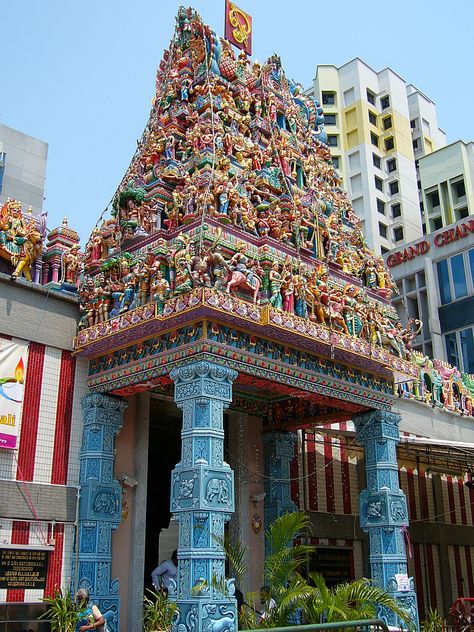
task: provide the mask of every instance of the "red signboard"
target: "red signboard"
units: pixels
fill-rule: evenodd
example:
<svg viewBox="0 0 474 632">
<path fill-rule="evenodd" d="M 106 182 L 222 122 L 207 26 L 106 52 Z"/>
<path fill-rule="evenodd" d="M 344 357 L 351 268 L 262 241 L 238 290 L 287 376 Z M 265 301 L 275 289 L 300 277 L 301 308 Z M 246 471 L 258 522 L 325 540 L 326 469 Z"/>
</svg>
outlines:
<svg viewBox="0 0 474 632">
<path fill-rule="evenodd" d="M 225 37 L 229 42 L 243 51 L 250 56 L 252 52 L 252 18 L 229 0 L 226 0 L 225 9 Z"/>
</svg>

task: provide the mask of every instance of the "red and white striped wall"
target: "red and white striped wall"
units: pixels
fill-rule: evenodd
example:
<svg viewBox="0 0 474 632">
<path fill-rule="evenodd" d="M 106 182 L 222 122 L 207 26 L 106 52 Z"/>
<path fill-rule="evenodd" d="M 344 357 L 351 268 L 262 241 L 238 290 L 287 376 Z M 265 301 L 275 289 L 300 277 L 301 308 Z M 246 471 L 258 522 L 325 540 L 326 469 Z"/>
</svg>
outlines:
<svg viewBox="0 0 474 632">
<path fill-rule="evenodd" d="M 300 449 L 292 464 L 292 500 L 302 509 L 340 514 L 358 514 L 359 492 L 357 465 L 357 455 L 362 450 L 354 448 L 354 439 L 341 434 L 332 436 L 316 431 L 305 431 L 305 441 L 300 443 Z M 449 574 L 454 596 L 474 596 L 474 547 L 459 545 L 454 542 L 444 549 L 436 544 L 420 542 L 412 543 L 411 554 L 408 558 L 409 575 L 414 577 L 422 617 L 428 608 L 443 609 L 441 576 L 444 572 Z M 424 471 L 408 468 L 403 465 L 399 469 L 400 485 L 407 497 L 410 524 L 438 521 L 461 525 L 474 526 L 474 490 L 466 488 L 464 479 L 448 475 L 440 476 L 444 503 L 443 515 L 436 515 L 432 474 Z M 358 540 L 326 540 L 315 538 L 315 544 L 353 548 L 354 578 L 363 577 L 362 543 Z M 338 428 L 342 433 L 347 429 L 344 423 Z"/>
<path fill-rule="evenodd" d="M 68 351 L 30 341 L 28 348 L 28 353 L 23 406 L 19 429 L 18 449 L 14 450 L 0 450 L 0 479 L 17 480 L 20 486 L 24 483 L 51 485 L 77 485 L 81 435 L 82 429 L 80 403 L 87 390 L 87 363 L 82 360 L 76 360 Z M 54 549 L 50 554 L 46 590 L 0 590 L 0 601 L 17 602 L 30 602 L 37 601 L 46 594 L 51 594 L 56 586 L 68 587 L 74 530 L 73 524 L 48 523 L 41 520 L 31 499 L 30 505 L 32 512 L 31 521 L 14 520 L 15 516 L 1 516 L 0 542 L 4 544 L 54 545 Z M 28 495 L 26 485 L 22 490 Z"/>
</svg>

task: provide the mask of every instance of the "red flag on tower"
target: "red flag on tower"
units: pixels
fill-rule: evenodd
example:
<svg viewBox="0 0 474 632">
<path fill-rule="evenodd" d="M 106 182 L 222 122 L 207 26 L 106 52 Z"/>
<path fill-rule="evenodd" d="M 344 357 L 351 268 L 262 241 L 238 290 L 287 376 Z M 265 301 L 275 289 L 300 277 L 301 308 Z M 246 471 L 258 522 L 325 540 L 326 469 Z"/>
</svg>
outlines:
<svg viewBox="0 0 474 632">
<path fill-rule="evenodd" d="M 225 38 L 232 44 L 238 48 L 243 50 L 246 54 L 250 56 L 252 51 L 252 17 L 239 8 L 230 0 L 226 0 L 225 9 Z"/>
</svg>

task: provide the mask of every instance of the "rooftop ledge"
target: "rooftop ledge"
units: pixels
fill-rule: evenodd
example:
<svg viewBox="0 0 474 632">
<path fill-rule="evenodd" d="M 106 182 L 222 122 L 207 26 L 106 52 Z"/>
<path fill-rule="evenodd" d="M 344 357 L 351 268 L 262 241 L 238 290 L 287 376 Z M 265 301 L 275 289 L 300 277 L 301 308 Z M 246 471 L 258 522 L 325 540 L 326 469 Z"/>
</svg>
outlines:
<svg viewBox="0 0 474 632">
<path fill-rule="evenodd" d="M 257 305 L 210 288 L 202 287 L 168 300 L 159 314 L 154 303 L 142 306 L 111 319 L 80 331 L 74 340 L 74 353 L 86 357 L 96 357 L 117 349 L 199 320 L 208 319 L 249 331 L 296 348 L 378 374 L 382 377 L 399 381 L 418 377 L 417 367 L 410 362 L 392 355 L 388 350 L 302 317 L 273 308 L 269 304 Z"/>
</svg>

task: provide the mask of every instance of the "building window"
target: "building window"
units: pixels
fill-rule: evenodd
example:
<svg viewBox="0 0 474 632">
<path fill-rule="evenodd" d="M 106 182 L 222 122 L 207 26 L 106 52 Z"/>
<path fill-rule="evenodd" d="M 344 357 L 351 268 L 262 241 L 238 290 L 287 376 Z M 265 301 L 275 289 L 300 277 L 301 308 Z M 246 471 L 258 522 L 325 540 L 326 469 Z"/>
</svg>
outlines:
<svg viewBox="0 0 474 632">
<path fill-rule="evenodd" d="M 465 186 L 464 179 L 462 179 L 452 184 L 453 192 L 454 192 L 457 199 L 458 200 L 466 195 L 466 191 Z"/>
<path fill-rule="evenodd" d="M 437 263 L 438 280 L 441 304 L 445 304 L 468 296 L 468 280 L 466 274 L 466 268 L 463 254 L 462 253 L 441 261 Z M 469 257 L 472 272 L 473 257 L 470 250 Z"/>
<path fill-rule="evenodd" d="M 451 302 L 452 298 L 450 284 L 449 280 L 448 265 L 448 259 L 438 262 L 437 265 L 438 281 L 440 296 L 441 304 L 446 304 Z"/>
<path fill-rule="evenodd" d="M 375 186 L 376 189 L 380 191 L 383 191 L 383 182 L 379 177 L 375 176 L 374 176 Z"/>
<path fill-rule="evenodd" d="M 395 172 L 397 167 L 395 158 L 393 158 L 387 161 L 387 169 L 389 173 Z"/>
<path fill-rule="evenodd" d="M 375 94 L 368 89 L 366 91 L 367 96 L 367 100 L 370 104 L 375 105 Z"/>
<path fill-rule="evenodd" d="M 456 333 L 450 333 L 445 336 L 447 356 L 448 360 L 450 364 L 459 368 L 459 363 L 460 365 L 459 359 L 457 343 L 456 337 Z"/>
<path fill-rule="evenodd" d="M 442 218 L 441 217 L 437 217 L 430 220 L 430 222 L 432 227 L 432 231 L 441 229 L 443 226 Z"/>
<path fill-rule="evenodd" d="M 427 195 L 430 204 L 431 210 L 440 206 L 440 200 L 439 193 L 437 190 Z"/>
<path fill-rule="evenodd" d="M 401 207 L 400 203 L 393 204 L 391 208 L 392 216 L 394 219 L 401 216 Z"/>
<path fill-rule="evenodd" d="M 371 140 L 371 143 L 376 147 L 380 146 L 379 145 L 378 140 L 379 140 L 377 135 L 371 132 L 370 136 Z"/>
<path fill-rule="evenodd" d="M 380 169 L 381 167 L 381 159 L 380 157 L 373 153 L 372 155 L 373 157 L 373 164 L 376 168 Z"/>
<path fill-rule="evenodd" d="M 392 126 L 392 117 L 390 116 L 383 118 L 383 124 L 384 130 L 387 130 L 391 128 Z"/>
<path fill-rule="evenodd" d="M 377 208 L 378 212 L 385 215 L 385 202 L 377 198 Z"/>
<path fill-rule="evenodd" d="M 383 224 L 384 223 L 379 222 L 378 227 L 379 225 L 379 235 L 384 238 L 387 238 L 387 225 Z"/>
<path fill-rule="evenodd" d="M 403 228 L 404 227 L 398 227 L 393 230 L 394 240 L 395 242 L 402 241 L 404 237 Z"/>
<path fill-rule="evenodd" d="M 336 135 L 328 135 L 327 138 L 327 142 L 328 146 L 333 147 L 337 147 L 338 145 L 338 136 Z"/>
<path fill-rule="evenodd" d="M 332 158 L 332 163 L 335 169 L 339 169 L 339 157 L 335 156 L 333 157 Z"/>
<path fill-rule="evenodd" d="M 417 128 L 417 118 L 410 120 L 410 126 L 412 130 Z"/>
<path fill-rule="evenodd" d="M 324 117 L 324 121 L 326 125 L 336 125 L 336 115 L 334 114 L 325 114 Z"/>
<path fill-rule="evenodd" d="M 325 105 L 335 105 L 335 92 L 322 91 L 322 104 Z"/>
<path fill-rule="evenodd" d="M 446 334 L 445 338 L 448 361 L 462 371 L 466 373 L 470 373 L 474 372 L 474 332 L 472 326 L 463 330 Z"/>
<path fill-rule="evenodd" d="M 380 101 L 381 107 L 382 110 L 387 109 L 389 106 L 390 108 L 390 99 L 388 95 L 383 97 L 382 97 Z"/>
<path fill-rule="evenodd" d="M 389 187 L 390 195 L 394 195 L 398 193 L 399 191 L 399 185 L 398 180 L 395 180 L 389 183 Z"/>
<path fill-rule="evenodd" d="M 461 369 L 466 373 L 470 374 L 474 373 L 474 345 L 473 328 L 468 328 L 459 332 L 460 346 L 462 361 L 462 365 Z"/>
<path fill-rule="evenodd" d="M 387 254 L 389 251 L 389 249 L 384 247 L 385 246 L 381 246 L 381 255 Z"/>
<path fill-rule="evenodd" d="M 463 254 L 459 254 L 450 258 L 451 271 L 452 275 L 454 290 L 454 295 L 456 299 L 459 299 L 467 296 L 467 285 L 464 262 L 463 258 Z"/>
<path fill-rule="evenodd" d="M 466 219 L 464 218 L 468 217 L 469 213 L 468 207 L 462 207 L 464 208 L 457 209 L 455 213 L 456 215 L 456 221 L 463 219 Z"/>
<path fill-rule="evenodd" d="M 393 150 L 394 148 L 394 138 L 393 137 L 389 137 L 384 140 L 385 145 L 385 150 L 388 151 Z"/>
<path fill-rule="evenodd" d="M 426 223 L 422 223 L 422 234 L 424 235 L 428 234 L 427 233 Z"/>
<path fill-rule="evenodd" d="M 417 187 L 420 192 L 421 189 L 421 180 L 418 180 L 417 183 Z"/>
<path fill-rule="evenodd" d="M 413 148 L 415 151 L 419 149 L 419 139 L 417 138 L 412 141 L 412 144 Z"/>
<path fill-rule="evenodd" d="M 368 113 L 369 122 L 373 125 L 376 125 L 377 123 L 377 116 L 373 112 L 369 110 Z"/>
</svg>

